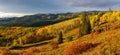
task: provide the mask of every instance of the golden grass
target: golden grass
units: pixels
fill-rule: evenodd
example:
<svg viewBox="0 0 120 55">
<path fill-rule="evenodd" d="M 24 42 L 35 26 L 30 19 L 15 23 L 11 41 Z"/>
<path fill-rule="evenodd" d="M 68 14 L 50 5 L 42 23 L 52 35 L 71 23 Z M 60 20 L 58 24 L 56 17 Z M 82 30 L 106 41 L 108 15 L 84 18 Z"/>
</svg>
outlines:
<svg viewBox="0 0 120 55">
<path fill-rule="evenodd" d="M 54 49 L 50 44 L 42 46 L 37 48 L 38 50 L 39 48 L 40 52 L 36 52 L 30 53 L 29 51 L 23 55 L 27 54 L 28 55 L 28 54 L 37 55 L 64 55 L 64 54 L 69 47 L 73 45 L 77 42 L 77 43 L 81 43 L 85 41 L 86 41 L 93 44 L 94 45 L 96 46 L 92 47 L 91 48 L 86 50 L 87 51 L 82 51 L 82 53 L 77 54 L 80 55 L 120 55 L 120 29 L 116 29 L 114 30 L 110 30 L 105 32 L 99 33 L 101 34 L 97 34 L 91 35 L 91 34 L 83 36 L 84 37 L 78 37 L 80 38 L 76 40 L 76 38 L 74 41 L 68 42 L 64 42 L 63 44 L 59 44 L 59 47 Z M 23 53 L 27 51 L 26 49 L 24 52 L 23 50 Z"/>
<path fill-rule="evenodd" d="M 83 36 L 84 37 L 81 37 L 77 40 L 75 40 L 71 42 L 66 42 L 60 45 L 59 44 L 59 48 L 51 50 L 52 51 L 46 51 L 41 53 L 43 54 L 37 53 L 40 55 L 44 54 L 45 55 L 64 55 L 64 54 L 66 50 L 69 46 L 74 45 L 74 43 L 78 42 L 81 43 L 85 41 L 86 41 L 93 44 L 94 47 L 92 47 L 88 50 L 78 54 L 83 55 L 109 55 L 113 54 L 114 55 L 118 54 L 119 55 L 120 53 L 120 35 L 119 37 L 120 33 L 120 29 L 115 29 L 117 30 L 112 30 L 108 31 L 98 34 L 97 34 L 93 36 L 91 36 L 91 34 Z"/>
</svg>

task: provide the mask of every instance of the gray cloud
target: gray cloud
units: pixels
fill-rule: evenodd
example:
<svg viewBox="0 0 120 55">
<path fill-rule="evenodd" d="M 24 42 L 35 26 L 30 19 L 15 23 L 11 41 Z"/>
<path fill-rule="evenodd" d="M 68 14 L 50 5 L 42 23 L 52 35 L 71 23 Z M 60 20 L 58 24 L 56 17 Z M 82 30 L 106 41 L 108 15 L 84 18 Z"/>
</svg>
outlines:
<svg viewBox="0 0 120 55">
<path fill-rule="evenodd" d="M 93 7 L 104 8 L 109 7 L 118 6 L 119 5 L 120 7 L 120 0 L 67 0 L 67 2 L 69 2 L 72 7 Z"/>
<path fill-rule="evenodd" d="M 0 0 L 0 12 L 4 12 L 19 13 L 51 13 L 66 12 L 74 12 L 86 10 L 107 10 L 105 9 L 110 7 L 116 9 L 120 9 L 120 0 Z"/>
<path fill-rule="evenodd" d="M 24 13 L 22 12 L 27 13 L 45 13 L 49 12 L 47 13 L 54 12 L 58 12 L 56 11 L 61 10 L 65 7 L 61 5 L 65 5 L 63 4 L 62 3 L 60 0 L 0 0 L 0 11 L 9 12 L 15 12 L 20 13 L 20 12 Z"/>
</svg>

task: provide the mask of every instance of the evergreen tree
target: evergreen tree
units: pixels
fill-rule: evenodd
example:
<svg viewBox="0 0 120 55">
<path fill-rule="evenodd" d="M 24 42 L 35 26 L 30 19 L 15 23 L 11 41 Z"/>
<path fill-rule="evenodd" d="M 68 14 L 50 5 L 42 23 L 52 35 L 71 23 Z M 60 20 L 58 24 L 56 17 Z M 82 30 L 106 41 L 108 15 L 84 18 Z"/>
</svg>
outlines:
<svg viewBox="0 0 120 55">
<path fill-rule="evenodd" d="M 63 43 L 63 34 L 64 33 L 60 32 L 58 38 L 58 42 L 59 44 Z"/>
<path fill-rule="evenodd" d="M 80 35 L 82 36 L 90 33 L 91 32 L 91 28 L 90 21 L 87 17 L 87 13 L 85 12 L 83 12 L 82 17 L 81 21 L 82 19 L 82 24 L 80 28 Z"/>
<path fill-rule="evenodd" d="M 1 35 L 0 35 L 1 38 L 3 36 Z"/>
</svg>

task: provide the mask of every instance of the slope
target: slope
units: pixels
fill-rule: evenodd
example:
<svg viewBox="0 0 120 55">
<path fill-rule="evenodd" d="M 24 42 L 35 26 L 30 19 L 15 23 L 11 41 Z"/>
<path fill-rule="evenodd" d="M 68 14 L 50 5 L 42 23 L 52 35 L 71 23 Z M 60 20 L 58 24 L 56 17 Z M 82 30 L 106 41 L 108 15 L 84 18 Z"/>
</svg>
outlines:
<svg viewBox="0 0 120 55">
<path fill-rule="evenodd" d="M 78 17 L 77 16 L 81 13 L 62 13 L 60 14 L 41 14 L 29 15 L 21 17 L 17 17 L 7 18 L 0 19 L 0 26 L 9 26 L 7 27 L 11 26 L 10 27 L 14 26 L 18 26 L 29 27 L 39 27 L 53 24 L 63 21 L 68 20 L 72 18 Z"/>
<path fill-rule="evenodd" d="M 119 37 L 120 33 L 120 27 L 119 29 L 107 31 L 102 33 L 93 35 L 93 34 L 86 35 L 82 37 L 81 37 L 78 39 L 71 42 L 66 42 L 60 45 L 59 44 L 59 48 L 45 51 L 38 53 L 35 54 L 38 55 L 64 55 L 68 47 L 69 48 L 71 46 L 75 45 L 75 43 L 79 44 L 83 42 L 88 42 L 94 44 L 96 44 L 96 46 L 92 47 L 89 49 L 88 49 L 85 51 L 81 53 L 76 54 L 79 55 L 111 55 L 111 54 L 115 55 L 115 54 L 119 55 L 120 53 L 120 48 L 119 50 L 120 46 L 120 41 L 119 43 L 120 37 L 119 39 L 120 35 Z M 73 52 L 75 51 L 73 51 L 69 49 L 69 51 Z M 48 49 L 50 48 L 45 48 Z M 78 50 L 80 49 L 75 49 Z M 82 48 L 81 46 L 80 48 Z M 74 55 L 73 53 L 72 55 Z"/>
</svg>

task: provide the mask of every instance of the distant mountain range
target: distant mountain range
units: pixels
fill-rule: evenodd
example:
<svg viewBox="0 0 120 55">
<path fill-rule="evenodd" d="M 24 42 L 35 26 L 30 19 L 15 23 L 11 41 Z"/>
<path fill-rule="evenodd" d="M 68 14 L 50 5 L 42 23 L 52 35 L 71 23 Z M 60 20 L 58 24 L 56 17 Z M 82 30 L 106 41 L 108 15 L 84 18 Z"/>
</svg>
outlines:
<svg viewBox="0 0 120 55">
<path fill-rule="evenodd" d="M 74 18 L 79 16 L 82 12 L 77 12 L 79 13 L 75 12 L 77 13 L 67 13 L 53 14 L 39 14 L 31 15 L 27 15 L 22 17 L 18 17 L 4 18 L 0 18 L 0 26 L 18 26 L 29 27 L 33 27 L 44 26 L 49 25 L 60 22 L 66 20 Z M 88 13 L 99 12 L 101 11 L 88 11 Z"/>
<path fill-rule="evenodd" d="M 7 18 L 1 18 L 0 21 L 0 26 L 26 26 L 24 27 L 29 26 L 33 26 L 34 27 L 39 26 L 43 26 L 52 24 L 57 23 L 61 21 L 66 20 L 77 17 L 78 15 L 77 14 L 79 13 L 67 13 L 63 14 L 41 14 L 29 15 L 21 17 L 17 17 Z"/>
</svg>

